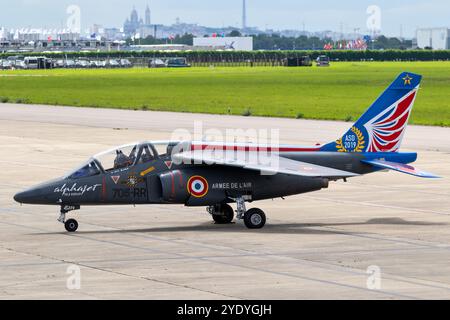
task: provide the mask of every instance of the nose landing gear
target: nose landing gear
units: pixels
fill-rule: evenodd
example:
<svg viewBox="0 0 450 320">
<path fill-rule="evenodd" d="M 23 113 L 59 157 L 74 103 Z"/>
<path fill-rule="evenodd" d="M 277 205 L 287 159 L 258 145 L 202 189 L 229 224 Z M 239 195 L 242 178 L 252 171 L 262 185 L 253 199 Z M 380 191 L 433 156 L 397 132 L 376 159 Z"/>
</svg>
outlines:
<svg viewBox="0 0 450 320">
<path fill-rule="evenodd" d="M 66 214 L 70 212 L 70 211 L 79 210 L 81 206 L 76 205 L 74 206 L 62 205 L 61 207 L 60 216 L 58 219 L 58 221 L 64 224 L 66 231 L 71 232 L 76 232 L 78 228 L 78 222 L 74 219 L 70 219 L 66 221 Z"/>
</svg>

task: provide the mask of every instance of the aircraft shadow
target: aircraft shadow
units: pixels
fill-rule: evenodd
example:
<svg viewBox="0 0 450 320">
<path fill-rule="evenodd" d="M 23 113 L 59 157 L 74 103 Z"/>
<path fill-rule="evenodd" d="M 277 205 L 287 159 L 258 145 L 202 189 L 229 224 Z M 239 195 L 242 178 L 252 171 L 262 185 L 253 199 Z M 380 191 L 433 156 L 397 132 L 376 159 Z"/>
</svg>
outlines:
<svg viewBox="0 0 450 320">
<path fill-rule="evenodd" d="M 306 224 L 304 225 L 315 227 L 338 226 L 348 226 L 369 225 L 399 225 L 422 226 L 433 226 L 448 225 L 448 223 L 440 223 L 421 221 L 411 221 L 405 220 L 401 218 L 375 218 L 365 221 L 367 222 L 359 222 L 337 223 L 314 223 Z"/>
<path fill-rule="evenodd" d="M 333 230 L 315 229 L 313 228 L 319 228 L 347 226 L 382 225 L 424 226 L 428 226 L 447 225 L 447 223 L 436 223 L 420 221 L 409 221 L 399 218 L 379 218 L 361 222 L 335 223 L 303 223 L 267 224 L 262 230 L 252 230 L 255 232 L 267 234 L 295 234 L 332 235 L 340 234 L 347 235 L 361 233 L 356 231 Z M 132 229 L 110 230 L 88 231 L 78 231 L 76 234 L 82 235 L 109 234 L 144 233 L 169 233 L 192 232 L 209 232 L 213 231 L 235 233 L 248 233 L 252 231 L 245 228 L 245 226 L 236 223 L 225 225 L 220 225 L 210 222 L 197 225 L 188 226 L 158 227 L 152 228 Z M 58 232 L 54 233 L 40 233 L 37 235 L 47 235 L 68 234 L 65 232 Z"/>
</svg>

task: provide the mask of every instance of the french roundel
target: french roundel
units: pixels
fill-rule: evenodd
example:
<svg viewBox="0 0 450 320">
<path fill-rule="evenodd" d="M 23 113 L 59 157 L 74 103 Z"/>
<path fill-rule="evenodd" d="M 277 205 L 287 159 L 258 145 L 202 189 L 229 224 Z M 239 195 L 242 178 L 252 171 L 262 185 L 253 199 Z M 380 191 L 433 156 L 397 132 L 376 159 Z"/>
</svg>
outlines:
<svg viewBox="0 0 450 320">
<path fill-rule="evenodd" d="M 199 198 L 204 196 L 208 193 L 209 187 L 208 183 L 206 179 L 200 176 L 194 176 L 189 179 L 188 184 L 188 192 L 193 196 Z"/>
</svg>

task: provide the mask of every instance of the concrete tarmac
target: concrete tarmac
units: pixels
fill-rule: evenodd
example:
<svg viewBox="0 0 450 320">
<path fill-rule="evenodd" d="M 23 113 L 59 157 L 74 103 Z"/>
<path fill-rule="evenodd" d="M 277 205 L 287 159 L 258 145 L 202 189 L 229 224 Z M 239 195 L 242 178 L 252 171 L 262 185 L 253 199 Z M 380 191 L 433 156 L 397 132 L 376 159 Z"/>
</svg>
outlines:
<svg viewBox="0 0 450 320">
<path fill-rule="evenodd" d="M 78 233 L 68 235 L 58 221 L 58 207 L 18 205 L 12 198 L 15 193 L 27 187 L 64 174 L 94 154 L 118 145 L 141 140 L 171 140 L 174 130 L 182 128 L 193 132 L 195 120 L 204 130 L 214 128 L 223 131 L 228 128 L 279 129 L 281 142 L 311 145 L 317 142 L 326 143 L 339 137 L 351 124 L 347 123 L 266 118 L 187 114 L 23 105 L 0 104 L 0 166 L 0 299 L 336 299 L 450 299 L 450 179 L 450 128 L 409 126 L 404 143 L 404 151 L 417 151 L 420 156 L 416 166 L 444 177 L 437 180 L 425 180 L 393 172 L 369 175 L 331 184 L 328 190 L 281 199 L 253 203 L 250 207 L 261 207 L 269 217 L 264 230 L 250 231 L 240 222 L 226 226 L 214 225 L 204 208 L 185 208 L 181 206 L 163 206 L 85 207 L 68 215 L 79 220 L 80 226 Z"/>
</svg>

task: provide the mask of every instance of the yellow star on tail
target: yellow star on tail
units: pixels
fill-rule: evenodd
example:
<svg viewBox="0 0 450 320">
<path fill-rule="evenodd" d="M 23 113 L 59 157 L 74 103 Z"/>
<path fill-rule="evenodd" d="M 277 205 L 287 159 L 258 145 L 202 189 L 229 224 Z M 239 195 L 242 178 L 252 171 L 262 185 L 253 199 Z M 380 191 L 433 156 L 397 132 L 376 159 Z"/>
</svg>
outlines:
<svg viewBox="0 0 450 320">
<path fill-rule="evenodd" d="M 407 74 L 405 78 L 402 79 L 405 81 L 404 83 L 405 87 L 407 85 L 411 85 L 411 81 L 414 79 L 408 75 Z"/>
</svg>

